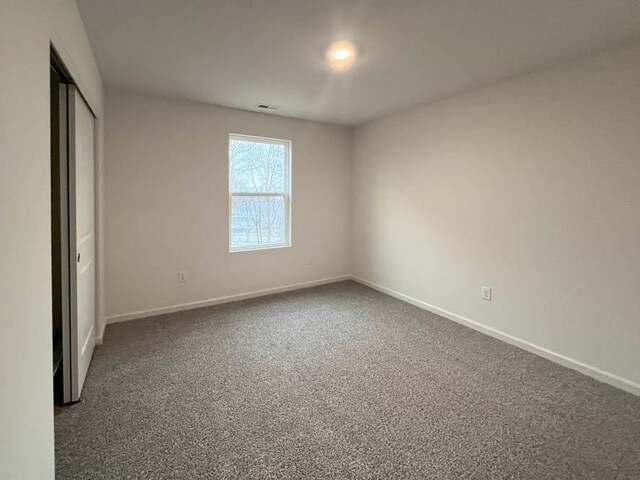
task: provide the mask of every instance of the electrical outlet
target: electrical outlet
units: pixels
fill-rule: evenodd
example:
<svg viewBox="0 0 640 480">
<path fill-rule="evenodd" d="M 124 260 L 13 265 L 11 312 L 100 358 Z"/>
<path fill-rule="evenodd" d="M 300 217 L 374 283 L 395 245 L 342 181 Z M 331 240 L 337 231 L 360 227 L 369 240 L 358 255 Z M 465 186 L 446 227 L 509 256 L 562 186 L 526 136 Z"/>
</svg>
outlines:
<svg viewBox="0 0 640 480">
<path fill-rule="evenodd" d="M 491 301 L 492 299 L 492 290 L 490 287 L 482 286 L 481 289 L 481 293 L 482 299 L 486 300 L 487 301 Z"/>
<path fill-rule="evenodd" d="M 187 272 L 185 271 L 180 271 L 179 270 L 178 275 L 179 282 L 187 282 Z"/>
</svg>

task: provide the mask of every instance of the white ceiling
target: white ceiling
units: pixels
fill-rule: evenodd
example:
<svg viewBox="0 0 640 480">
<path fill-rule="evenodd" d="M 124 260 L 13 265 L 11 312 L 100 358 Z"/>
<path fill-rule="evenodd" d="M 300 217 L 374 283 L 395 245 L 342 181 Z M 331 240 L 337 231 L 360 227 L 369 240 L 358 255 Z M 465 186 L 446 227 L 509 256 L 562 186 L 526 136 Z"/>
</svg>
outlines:
<svg viewBox="0 0 640 480">
<path fill-rule="evenodd" d="M 640 36 L 640 0 L 77 0 L 102 74 L 108 87 L 148 92 L 254 111 L 256 103 L 270 103 L 284 107 L 275 114 L 348 125 L 356 124 L 577 56 Z M 323 56 L 325 47 L 335 39 L 349 39 L 360 45 L 362 56 L 349 71 L 337 72 L 330 71 Z"/>
</svg>

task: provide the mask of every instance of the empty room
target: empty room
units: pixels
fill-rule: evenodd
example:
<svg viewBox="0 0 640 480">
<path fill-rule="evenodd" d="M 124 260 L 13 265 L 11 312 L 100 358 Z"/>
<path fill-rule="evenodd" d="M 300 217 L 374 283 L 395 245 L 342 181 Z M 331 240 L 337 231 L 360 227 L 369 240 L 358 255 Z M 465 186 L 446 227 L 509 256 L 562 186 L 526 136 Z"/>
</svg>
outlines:
<svg viewBox="0 0 640 480">
<path fill-rule="evenodd" d="M 0 0 L 0 480 L 94 479 L 640 479 L 640 1 L 623 0 Z"/>
</svg>

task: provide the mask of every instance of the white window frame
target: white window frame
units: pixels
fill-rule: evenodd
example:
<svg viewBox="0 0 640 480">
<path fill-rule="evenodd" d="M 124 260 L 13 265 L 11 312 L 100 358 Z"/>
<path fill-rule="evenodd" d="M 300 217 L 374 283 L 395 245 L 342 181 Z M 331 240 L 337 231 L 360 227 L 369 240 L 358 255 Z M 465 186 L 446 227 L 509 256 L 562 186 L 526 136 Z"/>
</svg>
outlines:
<svg viewBox="0 0 640 480">
<path fill-rule="evenodd" d="M 229 133 L 227 147 L 228 187 L 229 201 L 228 210 L 229 215 L 228 220 L 228 244 L 230 253 L 285 248 L 291 247 L 292 243 L 291 238 L 291 222 L 292 172 L 292 142 L 289 140 L 265 137 L 243 134 Z M 285 193 L 273 192 L 231 192 L 231 179 L 232 169 L 231 164 L 230 145 L 232 140 L 251 141 L 258 143 L 270 143 L 285 146 Z M 252 197 L 250 196 L 263 197 L 283 197 L 285 204 L 285 223 L 284 242 L 276 244 L 260 245 L 244 247 L 232 247 L 232 223 L 233 217 L 232 213 L 233 201 L 233 197 Z"/>
</svg>

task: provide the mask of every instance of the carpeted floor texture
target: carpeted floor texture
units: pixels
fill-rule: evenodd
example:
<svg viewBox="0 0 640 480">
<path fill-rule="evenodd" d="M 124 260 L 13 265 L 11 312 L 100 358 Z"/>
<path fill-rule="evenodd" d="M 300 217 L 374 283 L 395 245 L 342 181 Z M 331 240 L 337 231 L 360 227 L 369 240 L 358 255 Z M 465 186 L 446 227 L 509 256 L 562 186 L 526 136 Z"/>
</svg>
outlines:
<svg viewBox="0 0 640 480">
<path fill-rule="evenodd" d="M 501 479 L 640 479 L 640 398 L 612 387 L 353 282 L 342 283 L 108 326 L 104 345 L 96 349 L 81 403 L 65 409 L 55 417 L 57 477 L 67 479 Z"/>
</svg>

